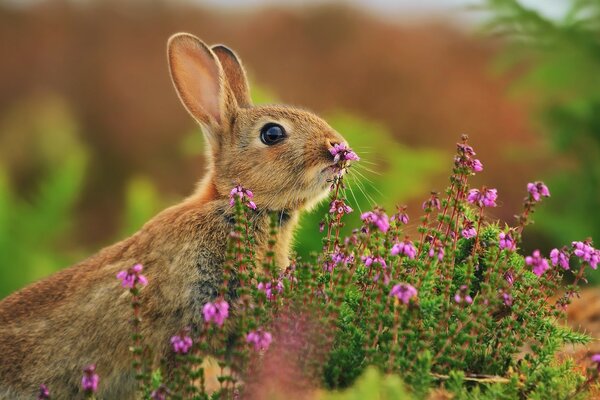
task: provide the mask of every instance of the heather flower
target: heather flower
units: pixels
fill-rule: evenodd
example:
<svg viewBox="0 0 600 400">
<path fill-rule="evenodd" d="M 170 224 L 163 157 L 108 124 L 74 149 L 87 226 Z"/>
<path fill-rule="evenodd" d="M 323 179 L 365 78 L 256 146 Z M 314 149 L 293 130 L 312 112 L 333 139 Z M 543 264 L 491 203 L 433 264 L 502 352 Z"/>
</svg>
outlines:
<svg viewBox="0 0 600 400">
<path fill-rule="evenodd" d="M 476 154 L 471 146 L 468 145 L 464 143 L 457 143 L 457 148 L 458 152 L 469 158 L 470 158 Z"/>
<path fill-rule="evenodd" d="M 229 304 L 224 300 L 219 300 L 214 303 L 206 303 L 203 308 L 203 312 L 204 320 L 208 323 L 213 322 L 219 326 L 223 326 L 224 320 L 229 316 Z"/>
<path fill-rule="evenodd" d="M 392 222 L 393 221 L 398 221 L 406 226 L 409 222 L 409 217 L 407 213 L 406 212 L 406 206 L 402 206 L 404 207 L 396 207 L 398 208 L 398 212 L 391 217 Z"/>
<path fill-rule="evenodd" d="M 550 253 L 550 259 L 553 266 L 555 266 L 560 265 L 564 270 L 568 270 L 570 269 L 569 262 L 569 256 L 566 252 L 559 250 L 555 248 Z"/>
<path fill-rule="evenodd" d="M 384 259 L 380 256 L 375 256 L 368 255 L 370 256 L 362 256 L 362 258 L 361 259 L 366 267 L 371 267 L 372 264 L 377 263 L 383 268 L 387 268 L 387 265 Z"/>
<path fill-rule="evenodd" d="M 513 286 L 514 282 L 514 275 L 512 271 L 507 271 L 504 275 L 505 280 L 506 280 L 509 285 L 509 286 Z"/>
<path fill-rule="evenodd" d="M 542 196 L 545 197 L 550 197 L 550 193 L 548 188 L 543 182 L 539 181 L 532 183 L 528 183 L 527 188 L 527 190 L 531 196 L 531 197 L 535 202 L 539 202 L 540 201 Z"/>
<path fill-rule="evenodd" d="M 319 224 L 319 232 L 323 232 L 325 227 L 325 222 L 323 221 L 322 220 Z"/>
<path fill-rule="evenodd" d="M 550 267 L 548 262 L 545 258 L 541 257 L 540 250 L 535 250 L 531 256 L 527 256 L 525 259 L 526 264 L 533 267 L 533 273 L 539 276 L 543 275 L 545 271 L 547 271 Z"/>
<path fill-rule="evenodd" d="M 489 189 L 485 188 L 481 191 L 477 189 L 472 189 L 468 192 L 467 201 L 472 204 L 476 205 L 480 207 L 496 207 L 497 193 L 497 189 Z"/>
<path fill-rule="evenodd" d="M 416 252 L 417 252 L 415 247 L 411 241 L 406 238 L 404 241 L 394 244 L 390 252 L 391 255 L 395 256 L 400 254 L 404 254 L 410 259 L 414 259 L 416 256 Z"/>
<path fill-rule="evenodd" d="M 441 203 L 438 196 L 437 197 L 437 193 L 432 193 L 432 197 L 427 200 L 423 202 L 422 207 L 423 210 L 432 209 L 436 209 L 440 210 L 441 208 Z"/>
<path fill-rule="evenodd" d="M 140 273 L 143 271 L 143 267 L 141 264 L 137 264 L 127 270 L 120 271 L 116 276 L 117 278 L 121 280 L 122 287 L 125 288 L 132 289 L 138 284 L 142 286 L 146 286 L 148 282 L 146 277 Z"/>
<path fill-rule="evenodd" d="M 173 351 L 178 354 L 187 354 L 191 348 L 193 343 L 192 338 L 187 335 L 185 331 L 177 335 L 172 336 L 170 341 L 172 346 Z"/>
<path fill-rule="evenodd" d="M 598 370 L 600 371 L 600 353 L 596 353 L 591 356 L 591 361 L 595 363 Z"/>
<path fill-rule="evenodd" d="M 473 172 L 479 172 L 483 171 L 483 165 L 481 161 L 477 159 L 473 159 L 470 163 L 470 168 L 471 168 Z"/>
<path fill-rule="evenodd" d="M 249 332 L 246 337 L 246 343 L 253 344 L 256 351 L 267 350 L 272 342 L 272 337 L 271 333 L 261 330 L 263 329 L 257 329 L 259 330 Z"/>
<path fill-rule="evenodd" d="M 396 297 L 400 301 L 405 304 L 409 304 L 410 299 L 417 296 L 417 291 L 412 285 L 404 283 L 394 285 L 390 292 L 390 296 Z"/>
<path fill-rule="evenodd" d="M 440 262 L 443 261 L 444 255 L 445 254 L 444 249 L 442 245 L 438 243 L 434 245 L 432 244 L 428 252 L 429 257 L 433 258 L 437 256 L 437 257 Z"/>
<path fill-rule="evenodd" d="M 590 243 L 586 241 L 584 242 L 579 241 L 577 242 L 571 242 L 574 249 L 573 254 L 579 258 L 583 261 L 588 262 L 588 263 L 592 269 L 596 269 L 598 264 L 600 261 L 600 252 L 592 247 Z"/>
<path fill-rule="evenodd" d="M 151 400 L 166 400 L 169 393 L 168 389 L 166 386 L 162 385 L 159 387 L 151 393 Z"/>
<path fill-rule="evenodd" d="M 356 153 L 349 147 L 344 143 L 336 143 L 333 147 L 329 149 L 330 153 L 334 156 L 334 162 L 337 163 L 347 161 L 359 161 L 360 159 Z"/>
<path fill-rule="evenodd" d="M 330 205 L 330 212 L 331 214 L 335 214 L 342 215 L 351 213 L 353 210 L 351 207 L 344 203 L 344 201 L 340 199 L 339 199 L 332 201 Z"/>
<path fill-rule="evenodd" d="M 502 250 L 515 251 L 516 247 L 516 243 L 509 231 L 509 233 L 500 232 L 499 235 L 499 246 L 500 250 Z"/>
<path fill-rule="evenodd" d="M 97 391 L 99 382 L 99 375 L 95 373 L 96 368 L 95 363 L 87 366 L 84 370 L 84 374 L 81 381 L 81 385 L 84 391 L 88 393 L 94 393 Z"/>
<path fill-rule="evenodd" d="M 254 196 L 252 191 L 244 188 L 240 185 L 236 185 L 231 191 L 229 196 L 230 200 L 230 206 L 233 206 L 235 203 L 235 197 L 237 196 L 243 202 L 246 200 L 245 202 L 248 207 L 256 211 L 256 204 L 252 200 Z"/>
<path fill-rule="evenodd" d="M 476 230 L 473 226 L 473 224 L 469 222 L 463 229 L 461 232 L 461 236 L 466 239 L 470 239 L 476 236 L 477 235 L 477 231 Z"/>
<path fill-rule="evenodd" d="M 382 209 L 376 209 L 373 211 L 366 212 L 361 215 L 361 218 L 365 223 L 375 225 L 378 229 L 384 233 L 386 233 L 390 226 L 388 217 Z"/>
<path fill-rule="evenodd" d="M 282 281 L 279 279 L 275 285 L 273 282 L 262 282 L 258 283 L 257 288 L 259 291 L 263 291 L 265 294 L 267 299 L 270 300 L 274 299 L 276 297 L 276 293 L 282 293 L 284 289 L 284 286 Z"/>
<path fill-rule="evenodd" d="M 37 400 L 45 400 L 50 399 L 50 392 L 46 385 L 42 384 L 41 386 L 40 384 Z"/>
<path fill-rule="evenodd" d="M 508 306 L 508 307 L 512 306 L 513 302 L 513 298 L 511 294 L 504 292 L 501 295 L 502 300 L 504 305 Z"/>
<path fill-rule="evenodd" d="M 468 286 L 464 285 L 462 285 L 456 293 L 454 297 L 454 301 L 458 304 L 464 303 L 467 304 L 472 304 L 473 300 L 469 293 L 468 292 Z"/>
</svg>

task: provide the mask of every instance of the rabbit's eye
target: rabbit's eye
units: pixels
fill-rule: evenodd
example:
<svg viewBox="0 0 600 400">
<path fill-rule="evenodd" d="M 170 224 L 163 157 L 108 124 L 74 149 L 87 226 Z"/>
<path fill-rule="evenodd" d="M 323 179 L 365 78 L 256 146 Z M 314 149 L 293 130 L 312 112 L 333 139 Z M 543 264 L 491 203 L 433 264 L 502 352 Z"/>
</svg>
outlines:
<svg viewBox="0 0 600 400">
<path fill-rule="evenodd" d="M 275 123 L 269 123 L 262 126 L 260 138 L 263 143 L 270 146 L 280 142 L 286 137 L 286 132 L 282 126 Z"/>
</svg>

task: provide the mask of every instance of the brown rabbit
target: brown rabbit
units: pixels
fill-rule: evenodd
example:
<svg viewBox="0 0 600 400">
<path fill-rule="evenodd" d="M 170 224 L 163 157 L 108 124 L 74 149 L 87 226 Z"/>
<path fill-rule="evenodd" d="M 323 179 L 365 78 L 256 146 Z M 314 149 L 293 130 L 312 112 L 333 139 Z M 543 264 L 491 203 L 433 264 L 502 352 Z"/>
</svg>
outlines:
<svg viewBox="0 0 600 400">
<path fill-rule="evenodd" d="M 0 304 L 0 399 L 30 399 L 35 397 L 40 384 L 48 385 L 55 399 L 73 399 L 82 397 L 80 386 L 83 367 L 94 362 L 101 379 L 98 391 L 99 399 L 131 399 L 134 395 L 135 383 L 131 368 L 129 312 L 129 297 L 114 275 L 140 262 L 149 283 L 142 291 L 142 334 L 160 358 L 169 352 L 169 337 L 185 326 L 200 322 L 202 305 L 215 298 L 221 280 L 226 241 L 232 222 L 228 195 L 238 182 L 254 192 L 256 229 L 255 234 L 259 259 L 267 245 L 269 212 L 280 213 L 281 227 L 278 234 L 276 258 L 279 267 L 287 266 L 290 244 L 300 211 L 308 208 L 326 196 L 334 170 L 334 159 L 328 149 L 345 140 L 325 122 L 310 112 L 287 106 L 252 106 L 245 72 L 235 53 L 221 45 L 209 47 L 192 35 L 182 33 L 172 36 L 168 43 L 168 60 L 173 83 L 184 106 L 201 126 L 206 138 L 208 166 L 206 173 L 193 195 L 157 215 L 132 236 L 103 250 L 86 260 L 7 297 Z"/>
</svg>

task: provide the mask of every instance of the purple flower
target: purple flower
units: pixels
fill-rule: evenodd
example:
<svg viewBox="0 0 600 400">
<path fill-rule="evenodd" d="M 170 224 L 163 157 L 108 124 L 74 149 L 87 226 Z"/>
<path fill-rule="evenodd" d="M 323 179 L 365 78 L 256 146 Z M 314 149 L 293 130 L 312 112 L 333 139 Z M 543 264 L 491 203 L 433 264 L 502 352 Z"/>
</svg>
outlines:
<svg viewBox="0 0 600 400">
<path fill-rule="evenodd" d="M 81 385 L 84 391 L 88 393 L 95 393 L 97 390 L 99 382 L 99 376 L 95 372 L 96 368 L 95 364 L 91 364 L 84 368 L 84 374 L 82 378 Z"/>
<path fill-rule="evenodd" d="M 229 196 L 230 202 L 229 202 L 231 207 L 235 204 L 235 198 L 236 196 L 251 209 L 256 210 L 256 204 L 252 200 L 254 196 L 252 191 L 244 188 L 240 185 L 236 185 L 231 191 Z"/>
<path fill-rule="evenodd" d="M 483 165 L 480 160 L 476 159 L 472 159 L 470 163 L 470 168 L 471 168 L 473 172 L 479 172 L 483 171 Z"/>
<path fill-rule="evenodd" d="M 527 256 L 525 259 L 526 264 L 533 267 L 533 273 L 538 276 L 542 276 L 550 267 L 548 262 L 545 258 L 541 257 L 540 250 L 535 250 L 531 256 Z"/>
<path fill-rule="evenodd" d="M 512 306 L 513 302 L 513 298 L 511 294 L 504 292 L 501 295 L 502 300 L 504 304 L 505 305 L 509 307 Z"/>
<path fill-rule="evenodd" d="M 483 188 L 481 191 L 477 189 L 472 189 L 468 192 L 467 201 L 480 207 L 496 207 L 497 193 L 497 189 L 491 189 Z"/>
<path fill-rule="evenodd" d="M 469 158 L 470 158 L 476 154 L 471 146 L 468 145 L 464 143 L 457 143 L 457 148 L 458 152 Z"/>
<path fill-rule="evenodd" d="M 284 288 L 284 283 L 280 280 L 278 280 L 277 283 L 269 282 L 261 282 L 257 284 L 257 289 L 264 292 L 268 300 L 272 300 L 276 297 L 276 293 L 282 293 Z"/>
<path fill-rule="evenodd" d="M 600 353 L 596 353 L 591 356 L 591 361 L 595 363 L 598 370 L 600 371 Z"/>
<path fill-rule="evenodd" d="M 434 258 L 436 255 L 440 262 L 443 261 L 444 255 L 445 254 L 443 246 L 440 243 L 432 244 L 428 252 L 429 257 Z"/>
<path fill-rule="evenodd" d="M 330 211 L 328 211 L 332 214 L 335 214 L 342 215 L 351 213 L 353 210 L 351 207 L 344 203 L 344 201 L 340 199 L 339 199 L 332 201 L 330 205 Z"/>
<path fill-rule="evenodd" d="M 390 252 L 391 255 L 395 256 L 400 254 L 404 254 L 410 259 L 414 259 L 416 256 L 416 252 L 417 252 L 415 247 L 411 241 L 406 238 L 404 241 L 394 244 Z"/>
<path fill-rule="evenodd" d="M 46 385 L 42 384 L 41 386 L 40 384 L 37 400 L 45 400 L 50 399 L 50 392 Z"/>
<path fill-rule="evenodd" d="M 539 202 L 540 201 L 542 196 L 545 197 L 550 197 L 550 193 L 548 188 L 543 182 L 539 181 L 536 182 L 527 184 L 527 189 L 532 198 L 535 202 Z"/>
<path fill-rule="evenodd" d="M 249 332 L 246 337 L 246 342 L 254 345 L 255 351 L 267 350 L 272 342 L 272 337 L 271 333 L 261 330 L 263 329 L 259 329 L 254 331 Z"/>
<path fill-rule="evenodd" d="M 169 393 L 168 389 L 166 386 L 162 385 L 159 387 L 151 393 L 151 400 L 166 400 Z"/>
<path fill-rule="evenodd" d="M 137 264 L 127 270 L 120 271 L 116 276 L 117 278 L 121 280 L 122 287 L 125 288 L 132 289 L 138 284 L 142 286 L 146 286 L 148 282 L 146 277 L 140 273 L 143 271 L 143 267 L 141 264 Z"/>
<path fill-rule="evenodd" d="M 560 265 L 564 270 L 568 270 L 570 269 L 569 262 L 569 255 L 565 252 L 555 248 L 550 253 L 550 259 L 553 266 L 555 266 Z"/>
<path fill-rule="evenodd" d="M 576 242 L 571 242 L 574 249 L 573 254 L 585 262 L 588 262 L 592 269 L 596 269 L 598 264 L 600 261 L 600 251 L 593 248 L 587 240 L 583 242 L 580 241 Z"/>
<path fill-rule="evenodd" d="M 387 265 L 384 259 L 380 256 L 376 256 L 376 257 L 370 255 L 368 256 L 362 256 L 362 258 L 361 259 L 366 267 L 371 267 L 372 264 L 377 263 L 383 268 L 387 268 Z"/>
<path fill-rule="evenodd" d="M 432 209 L 436 209 L 440 210 L 441 208 L 441 203 L 437 194 L 438 193 L 432 192 L 432 194 L 431 198 L 423 202 L 422 207 L 423 210 Z"/>
<path fill-rule="evenodd" d="M 468 286 L 464 285 L 462 285 L 456 293 L 454 297 L 454 301 L 458 304 L 460 304 L 464 302 L 466 304 L 472 304 L 473 300 L 469 293 L 468 288 Z"/>
<path fill-rule="evenodd" d="M 396 297 L 400 301 L 405 304 L 409 304 L 410 299 L 417 296 L 417 291 L 412 285 L 404 283 L 394 285 L 390 292 L 390 296 Z"/>
<path fill-rule="evenodd" d="M 504 275 L 505 280 L 506 280 L 509 285 L 509 286 L 513 286 L 514 282 L 514 275 L 512 271 L 507 271 Z"/>
<path fill-rule="evenodd" d="M 229 315 L 229 304 L 224 300 L 219 300 L 214 303 L 206 303 L 203 308 L 203 312 L 204 320 L 208 323 L 213 322 L 219 326 L 219 327 L 223 325 L 224 321 Z"/>
<path fill-rule="evenodd" d="M 477 232 L 475 228 L 471 225 L 464 228 L 461 232 L 461 236 L 466 239 L 470 239 L 476 236 L 477 234 Z"/>
<path fill-rule="evenodd" d="M 360 159 L 354 151 L 344 143 L 336 143 L 333 147 L 329 149 L 330 153 L 334 156 L 334 162 L 337 163 L 347 161 L 359 161 Z"/>
<path fill-rule="evenodd" d="M 193 343 L 192 338 L 187 335 L 185 331 L 177 335 L 172 336 L 170 341 L 172 346 L 173 351 L 178 354 L 187 354 L 191 348 Z"/>
<path fill-rule="evenodd" d="M 500 250 L 504 250 L 513 251 L 516 249 L 516 244 L 509 231 L 508 233 L 501 232 L 499 234 L 499 246 Z"/>
<path fill-rule="evenodd" d="M 390 225 L 388 217 L 382 209 L 376 209 L 373 211 L 366 212 L 361 215 L 361 219 L 366 223 L 375 225 L 378 229 L 384 233 L 388 231 Z"/>
</svg>

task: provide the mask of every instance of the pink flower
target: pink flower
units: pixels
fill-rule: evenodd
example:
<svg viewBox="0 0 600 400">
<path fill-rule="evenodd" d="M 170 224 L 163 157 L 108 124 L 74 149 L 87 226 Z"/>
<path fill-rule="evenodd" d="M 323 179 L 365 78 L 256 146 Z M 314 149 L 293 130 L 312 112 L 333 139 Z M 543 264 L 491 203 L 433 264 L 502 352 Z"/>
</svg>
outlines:
<svg viewBox="0 0 600 400">
<path fill-rule="evenodd" d="M 388 231 L 390 225 L 388 217 L 382 209 L 376 209 L 373 211 L 366 212 L 361 215 L 361 219 L 366 223 L 375 225 L 378 229 L 384 233 Z"/>
<path fill-rule="evenodd" d="M 438 196 L 436 192 L 432 192 L 432 196 L 427 200 L 423 202 L 422 207 L 423 210 L 432 209 L 436 209 L 440 210 L 441 208 L 441 204 Z"/>
<path fill-rule="evenodd" d="M 284 286 L 282 281 L 279 279 L 275 285 L 273 282 L 261 282 L 257 284 L 257 289 L 264 292 L 268 300 L 272 300 L 276 297 L 276 293 L 282 293 L 284 289 Z"/>
<path fill-rule="evenodd" d="M 573 254 L 579 258 L 583 261 L 588 263 L 592 269 L 596 269 L 598 264 L 600 261 L 600 251 L 593 248 L 588 241 L 580 242 L 571 242 L 574 249 Z"/>
<path fill-rule="evenodd" d="M 332 201 L 330 205 L 330 211 L 328 211 L 332 214 L 335 214 L 342 215 L 351 213 L 353 210 L 351 207 L 346 204 L 345 204 L 343 200 L 338 199 L 333 201 Z"/>
<path fill-rule="evenodd" d="M 555 266 L 560 265 L 564 270 L 568 270 L 570 269 L 569 262 L 569 256 L 566 252 L 559 250 L 555 248 L 550 253 L 550 259 L 553 266 Z"/>
<path fill-rule="evenodd" d="M 598 370 L 600 371 L 600 353 L 596 353 L 591 356 L 591 361 L 595 363 Z"/>
<path fill-rule="evenodd" d="M 384 259 L 380 256 L 376 256 L 376 257 L 370 255 L 368 256 L 362 256 L 361 260 L 362 260 L 366 267 L 371 267 L 372 264 L 379 264 L 383 269 L 387 268 L 387 265 Z"/>
<path fill-rule="evenodd" d="M 260 351 L 268 349 L 272 341 L 272 335 L 268 332 L 261 330 L 263 329 L 257 329 L 259 330 L 249 332 L 246 337 L 246 342 L 254 345 L 255 351 Z"/>
<path fill-rule="evenodd" d="M 473 172 L 479 172 L 483 171 L 483 165 L 480 160 L 476 159 L 473 159 L 470 164 L 470 166 Z"/>
<path fill-rule="evenodd" d="M 468 286 L 464 285 L 462 285 L 456 293 L 454 297 L 454 301 L 458 304 L 460 304 L 464 302 L 466 304 L 472 304 L 473 300 L 469 293 L 468 288 Z"/>
<path fill-rule="evenodd" d="M 92 364 L 87 366 L 84 370 L 84 374 L 82 378 L 81 385 L 84 391 L 88 393 L 94 393 L 97 391 L 99 382 L 99 375 L 95 373 L 96 365 Z"/>
<path fill-rule="evenodd" d="M 504 292 L 501 295 L 504 305 L 508 306 L 508 307 L 512 306 L 513 302 L 513 298 L 511 294 Z"/>
<path fill-rule="evenodd" d="M 334 163 L 337 163 L 347 161 L 359 161 L 360 159 L 354 151 L 344 143 L 336 143 L 333 147 L 329 149 L 330 153 L 334 156 Z"/>
<path fill-rule="evenodd" d="M 509 231 L 509 233 L 500 232 L 499 235 L 499 246 L 500 250 L 502 250 L 515 251 L 516 247 L 516 244 Z"/>
<path fill-rule="evenodd" d="M 121 280 L 122 287 L 125 288 L 132 289 L 138 284 L 142 286 L 146 286 L 148 282 L 146 277 L 140 273 L 143 271 L 143 266 L 140 264 L 136 264 L 131 269 L 121 271 L 115 276 Z"/>
<path fill-rule="evenodd" d="M 42 384 L 41 386 L 40 384 L 37 400 L 45 400 L 50 399 L 50 392 L 46 385 Z"/>
<path fill-rule="evenodd" d="M 509 286 L 513 286 L 514 282 L 514 275 L 512 271 L 507 271 L 504 275 L 505 280 L 506 280 L 509 285 Z"/>
<path fill-rule="evenodd" d="M 191 348 L 193 344 L 192 338 L 188 336 L 184 331 L 178 335 L 172 336 L 170 341 L 172 346 L 173 351 L 178 354 L 187 354 Z"/>
<path fill-rule="evenodd" d="M 497 193 L 497 189 L 491 189 L 483 188 L 482 191 L 476 189 L 472 189 L 468 192 L 467 201 L 472 204 L 476 205 L 480 207 L 496 207 Z"/>
<path fill-rule="evenodd" d="M 527 188 L 528 191 L 531 196 L 531 197 L 535 202 L 539 202 L 540 201 L 542 196 L 545 197 L 550 197 L 550 193 L 548 188 L 543 182 L 539 181 L 532 183 L 528 183 Z"/>
<path fill-rule="evenodd" d="M 532 256 L 527 256 L 525 259 L 526 264 L 533 267 L 533 273 L 538 276 L 542 276 L 550 267 L 548 262 L 545 258 L 541 257 L 540 250 L 535 250 L 532 254 Z"/>
<path fill-rule="evenodd" d="M 417 296 L 417 291 L 412 285 L 404 283 L 394 285 L 390 292 L 390 296 L 395 297 L 403 303 L 408 305 L 412 298 Z"/>
<path fill-rule="evenodd" d="M 432 244 L 428 252 L 429 257 L 433 258 L 437 256 L 437 257 L 440 262 L 443 261 L 444 256 L 445 252 L 443 246 L 440 245 L 442 244 L 437 243 L 434 245 Z"/>
<path fill-rule="evenodd" d="M 477 232 L 475 228 L 471 225 L 472 226 L 465 227 L 461 232 L 461 236 L 466 239 L 469 239 L 475 237 L 477 234 Z"/>
<path fill-rule="evenodd" d="M 251 209 L 256 210 L 256 204 L 252 200 L 254 196 L 252 191 L 244 188 L 240 185 L 236 185 L 231 191 L 229 196 L 230 200 L 230 206 L 233 206 L 235 203 L 235 198 L 236 196 Z"/>
<path fill-rule="evenodd" d="M 229 315 L 229 304 L 224 300 L 219 300 L 214 303 L 206 303 L 203 308 L 203 312 L 204 320 L 208 323 L 212 322 L 218 325 L 219 327 L 223 325 L 224 321 Z"/>
<path fill-rule="evenodd" d="M 404 254 L 410 259 L 414 259 L 416 256 L 416 248 L 410 240 L 406 239 L 404 241 L 394 244 L 390 252 L 391 255 L 395 256 L 400 254 Z"/>
<path fill-rule="evenodd" d="M 161 385 L 151 393 L 151 400 L 167 400 L 167 396 L 169 395 L 169 391 L 167 387 L 163 385 Z"/>
</svg>

